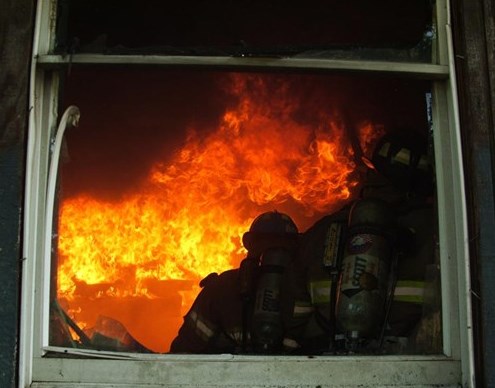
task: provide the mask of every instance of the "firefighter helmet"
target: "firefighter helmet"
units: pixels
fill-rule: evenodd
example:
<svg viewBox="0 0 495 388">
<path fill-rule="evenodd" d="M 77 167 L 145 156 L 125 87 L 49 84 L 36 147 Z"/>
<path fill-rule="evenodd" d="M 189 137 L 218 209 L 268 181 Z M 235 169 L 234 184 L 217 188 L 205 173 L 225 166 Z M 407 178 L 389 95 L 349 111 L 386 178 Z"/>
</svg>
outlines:
<svg viewBox="0 0 495 388">
<path fill-rule="evenodd" d="M 372 164 L 379 173 L 388 179 L 398 188 L 407 192 L 429 196 L 433 191 L 433 175 L 431 162 L 427 150 L 428 144 L 421 136 L 407 135 L 402 133 L 385 135 L 377 144 L 374 150 L 372 158 Z"/>
<path fill-rule="evenodd" d="M 288 215 L 275 211 L 263 213 L 257 217 L 255 219 L 252 223 L 249 230 L 250 233 L 277 234 L 291 234 L 298 233 L 297 227 L 292 219 Z"/>
<path fill-rule="evenodd" d="M 298 229 L 292 218 L 285 214 L 274 211 L 263 213 L 256 217 L 252 223 L 248 232 L 243 235 L 243 243 L 245 248 L 249 251 L 254 249 L 258 250 L 256 246 L 262 244 L 264 248 L 267 245 L 274 244 L 276 245 L 285 240 L 294 240 L 298 235 Z"/>
</svg>

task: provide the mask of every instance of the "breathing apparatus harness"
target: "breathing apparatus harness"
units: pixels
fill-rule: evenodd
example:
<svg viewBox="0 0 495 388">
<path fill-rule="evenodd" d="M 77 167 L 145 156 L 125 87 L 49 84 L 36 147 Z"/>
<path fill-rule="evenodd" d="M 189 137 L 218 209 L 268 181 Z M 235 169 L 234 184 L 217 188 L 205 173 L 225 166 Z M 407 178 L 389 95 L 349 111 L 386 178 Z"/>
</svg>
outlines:
<svg viewBox="0 0 495 388">
<path fill-rule="evenodd" d="M 253 222 L 249 231 L 243 235 L 243 244 L 248 251 L 248 255 L 240 264 L 240 294 L 242 301 L 242 352 L 271 353 L 279 351 L 282 344 L 284 330 L 282 321 L 280 292 L 284 275 L 293 258 L 295 247 L 297 246 L 298 230 L 291 218 L 285 214 L 274 211 L 261 214 Z"/>
<path fill-rule="evenodd" d="M 408 232 L 397 227 L 398 208 L 372 195 L 358 200 L 352 205 L 344 234 L 343 254 L 328 266 L 324 260 L 323 266 L 329 268 L 332 278 L 332 286 L 330 304 L 330 350 L 343 349 L 347 352 L 369 352 L 379 351 L 382 347 L 397 282 L 398 264 L 403 247 L 407 245 Z M 397 134 L 384 136 L 376 146 L 371 160 L 365 158 L 361 149 L 357 154 L 373 173 L 383 177 L 392 184 L 397 193 L 401 192 L 408 201 L 413 197 L 420 201 L 431 195 L 433 188 L 433 176 L 424 142 L 414 137 Z M 339 278 L 337 291 L 334 283 L 336 271 Z M 338 340 L 337 347 L 334 339 Z"/>
</svg>

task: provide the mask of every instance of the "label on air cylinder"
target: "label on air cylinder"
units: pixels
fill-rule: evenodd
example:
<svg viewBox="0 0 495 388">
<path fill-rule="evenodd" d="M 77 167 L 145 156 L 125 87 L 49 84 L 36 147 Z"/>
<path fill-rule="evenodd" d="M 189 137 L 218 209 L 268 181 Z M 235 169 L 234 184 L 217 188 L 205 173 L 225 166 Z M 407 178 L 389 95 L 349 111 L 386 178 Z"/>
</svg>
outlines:
<svg viewBox="0 0 495 388">
<path fill-rule="evenodd" d="M 344 259 L 342 268 L 343 268 L 342 274 L 341 289 L 343 292 L 349 290 L 372 290 L 378 288 L 378 283 L 379 259 L 378 257 L 364 254 L 365 255 L 356 255 L 348 256 Z"/>
<path fill-rule="evenodd" d="M 280 302 L 279 293 L 275 290 L 269 288 L 265 288 L 258 291 L 255 306 L 255 311 L 257 312 L 274 313 L 278 313 L 280 310 Z"/>
<path fill-rule="evenodd" d="M 370 234 L 357 234 L 351 238 L 348 242 L 347 246 L 347 250 L 349 254 L 359 254 L 364 253 L 369 251 L 373 246 L 374 241 L 377 237 Z"/>
</svg>

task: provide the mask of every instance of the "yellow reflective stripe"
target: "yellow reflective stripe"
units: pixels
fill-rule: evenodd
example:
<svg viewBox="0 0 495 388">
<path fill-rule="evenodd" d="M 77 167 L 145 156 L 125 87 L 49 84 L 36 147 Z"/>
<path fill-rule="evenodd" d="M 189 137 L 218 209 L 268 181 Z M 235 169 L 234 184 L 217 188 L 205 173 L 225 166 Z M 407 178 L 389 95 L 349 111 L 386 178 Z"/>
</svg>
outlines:
<svg viewBox="0 0 495 388">
<path fill-rule="evenodd" d="M 396 285 L 398 287 L 411 287 L 424 289 L 425 282 L 424 281 L 408 280 L 397 280 Z"/>
<path fill-rule="evenodd" d="M 397 296 L 397 294 L 394 298 L 394 301 L 401 302 L 412 303 L 421 304 L 425 301 L 424 300 L 423 296 L 407 295 L 403 295 Z"/>
<path fill-rule="evenodd" d="M 418 162 L 417 167 L 419 169 L 421 169 L 427 171 L 430 166 L 430 164 L 426 156 L 422 154 Z"/>
<path fill-rule="evenodd" d="M 290 349 L 294 349 L 299 348 L 300 345 L 299 344 L 296 340 L 289 338 L 284 338 L 283 341 L 283 346 L 286 348 Z"/>
<path fill-rule="evenodd" d="M 396 286 L 394 293 L 394 300 L 397 301 L 415 303 L 423 303 L 424 299 L 424 281 L 398 280 Z M 333 283 L 329 280 L 321 280 L 319 281 L 313 281 L 309 284 L 312 303 L 316 305 L 321 304 L 326 304 L 330 302 L 331 284 Z"/>
<path fill-rule="evenodd" d="M 242 330 L 238 328 L 235 328 L 232 330 L 225 333 L 233 340 L 237 343 L 240 344 L 242 340 Z M 248 337 L 249 339 L 249 334 Z"/>
<path fill-rule="evenodd" d="M 294 306 L 293 315 L 294 316 L 305 316 L 310 314 L 314 311 L 313 310 L 312 304 L 304 301 L 296 301 Z"/>
<path fill-rule="evenodd" d="M 392 143 L 388 142 L 383 144 L 379 152 L 379 155 L 385 158 L 387 158 L 388 154 L 391 144 Z"/>
<path fill-rule="evenodd" d="M 424 303 L 424 282 L 420 281 L 414 281 L 402 280 L 397 282 L 394 294 L 394 301 L 413 303 Z"/>
<path fill-rule="evenodd" d="M 313 304 L 324 304 L 330 302 L 331 284 L 332 284 L 331 280 L 321 280 L 317 281 L 311 281 L 309 285 L 311 298 Z"/>
<path fill-rule="evenodd" d="M 207 323 L 203 320 L 202 320 L 197 312 L 193 310 L 188 315 L 190 322 L 199 336 L 205 340 L 209 340 L 215 333 L 213 329 L 209 327 Z"/>
<path fill-rule="evenodd" d="M 392 158 L 392 162 L 396 162 L 409 166 L 411 161 L 411 152 L 409 149 L 403 148 Z"/>
</svg>

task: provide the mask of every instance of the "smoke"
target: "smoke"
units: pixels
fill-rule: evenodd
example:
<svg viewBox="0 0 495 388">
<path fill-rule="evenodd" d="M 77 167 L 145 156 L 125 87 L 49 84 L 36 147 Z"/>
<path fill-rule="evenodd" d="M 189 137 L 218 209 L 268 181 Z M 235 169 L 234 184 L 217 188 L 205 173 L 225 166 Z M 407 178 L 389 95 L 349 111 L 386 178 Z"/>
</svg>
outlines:
<svg viewBox="0 0 495 388">
<path fill-rule="evenodd" d="M 74 103 L 81 109 L 80 127 L 70 129 L 65 135 L 69 158 L 63 167 L 64 195 L 69 196 L 90 190 L 92 194 L 111 199 L 117 195 L 123 195 L 141 182 L 147 175 L 152 165 L 159 158 L 164 163 L 163 155 L 172 156 L 186 139 L 185 129 L 196 123 L 195 127 L 207 130 L 216 126 L 223 112 L 225 93 L 219 85 L 219 76 L 214 73 L 195 73 L 172 70 L 158 71 L 147 69 L 119 69 L 97 70 L 86 68 L 72 71 L 65 84 L 64 107 Z"/>
<path fill-rule="evenodd" d="M 189 129 L 194 128 L 196 135 L 201 136 L 217 129 L 226 111 L 239 104 L 243 90 L 259 101 L 266 101 L 266 109 L 272 109 L 272 116 L 288 114 L 295 123 L 317 129 L 329 115 L 341 121 L 350 136 L 361 123 L 368 121 L 388 128 L 411 126 L 421 131 L 426 127 L 426 110 L 424 104 L 424 94 L 428 87 L 427 83 L 389 78 L 300 73 L 231 73 L 223 71 L 168 68 L 164 69 L 115 67 L 107 68 L 76 67 L 66 76 L 61 109 L 73 104 L 81 109 L 80 126 L 66 131 L 66 146 L 68 157 L 62 167 L 63 197 L 69 197 L 83 193 L 103 199 L 116 200 L 135 190 L 147 177 L 152 167 L 158 161 L 164 165 L 179 151 L 187 139 Z"/>
</svg>

